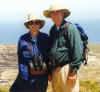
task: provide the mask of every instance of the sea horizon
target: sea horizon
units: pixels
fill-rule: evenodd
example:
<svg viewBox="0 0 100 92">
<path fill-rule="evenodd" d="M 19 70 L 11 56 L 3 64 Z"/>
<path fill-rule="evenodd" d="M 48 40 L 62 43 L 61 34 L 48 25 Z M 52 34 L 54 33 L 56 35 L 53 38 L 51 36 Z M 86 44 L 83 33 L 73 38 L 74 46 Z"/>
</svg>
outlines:
<svg viewBox="0 0 100 92">
<path fill-rule="evenodd" d="M 23 35 L 23 34 L 28 32 L 24 25 L 23 24 L 22 20 L 21 22 L 10 22 L 12 23 L 6 22 L 7 23 L 3 22 L 5 23 L 0 23 L 1 27 L 0 25 L 0 44 L 9 44 L 7 45 L 11 44 L 15 44 L 16 45 L 21 35 Z M 83 28 L 88 36 L 89 40 L 89 43 L 100 44 L 100 36 L 99 38 L 100 32 L 100 25 L 99 27 L 100 21 L 98 20 L 81 20 L 77 21 Z M 48 34 L 51 26 L 52 24 L 51 22 L 47 21 L 45 25 L 41 30 L 43 32 Z M 71 21 L 73 23 L 77 23 L 75 21 Z"/>
</svg>

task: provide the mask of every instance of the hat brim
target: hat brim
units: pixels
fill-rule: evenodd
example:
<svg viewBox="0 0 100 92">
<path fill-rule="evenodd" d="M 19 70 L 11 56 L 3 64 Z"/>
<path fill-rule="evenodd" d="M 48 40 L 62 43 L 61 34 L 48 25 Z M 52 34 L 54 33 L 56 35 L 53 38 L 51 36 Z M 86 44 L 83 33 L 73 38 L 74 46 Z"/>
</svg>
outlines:
<svg viewBox="0 0 100 92">
<path fill-rule="evenodd" d="M 50 18 L 52 16 L 50 16 L 52 12 L 57 11 L 59 11 L 63 13 L 64 14 L 64 18 L 68 17 L 70 15 L 70 11 L 67 9 L 60 9 L 58 10 L 45 10 L 43 13 L 45 17 Z"/>
<path fill-rule="evenodd" d="M 26 28 L 29 28 L 30 23 L 31 25 L 35 23 L 37 23 L 37 25 L 40 25 L 40 29 L 44 26 L 45 22 L 44 20 L 37 19 L 35 20 L 31 20 L 24 23 L 24 26 L 25 24 Z"/>
</svg>

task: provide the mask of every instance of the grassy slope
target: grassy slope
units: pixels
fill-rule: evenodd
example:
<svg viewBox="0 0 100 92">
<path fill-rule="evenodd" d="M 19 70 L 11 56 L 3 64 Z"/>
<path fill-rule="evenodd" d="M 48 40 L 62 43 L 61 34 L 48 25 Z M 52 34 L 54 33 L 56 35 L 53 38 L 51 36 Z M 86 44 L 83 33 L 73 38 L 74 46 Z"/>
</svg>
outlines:
<svg viewBox="0 0 100 92">
<path fill-rule="evenodd" d="M 100 92 L 100 82 L 98 82 L 94 80 L 90 79 L 91 80 L 83 80 L 85 81 L 81 80 L 80 83 L 81 87 L 80 88 L 80 92 Z M 93 55 L 96 55 L 99 59 L 100 57 L 100 44 L 89 44 L 89 46 L 88 46 L 91 52 L 92 50 L 92 52 L 96 54 Z M 94 70 L 89 69 L 89 66 L 88 69 L 91 73 L 92 70 L 93 72 Z M 100 70 L 96 70 L 95 72 L 100 71 Z M 91 62 L 90 61 L 90 63 L 91 63 Z M 91 68 L 92 68 L 92 67 L 91 66 Z M 100 69 L 100 68 L 99 67 L 99 69 Z M 93 74 L 93 76 L 94 76 L 94 75 Z M 99 77 L 99 76 L 98 75 L 98 77 Z"/>
</svg>

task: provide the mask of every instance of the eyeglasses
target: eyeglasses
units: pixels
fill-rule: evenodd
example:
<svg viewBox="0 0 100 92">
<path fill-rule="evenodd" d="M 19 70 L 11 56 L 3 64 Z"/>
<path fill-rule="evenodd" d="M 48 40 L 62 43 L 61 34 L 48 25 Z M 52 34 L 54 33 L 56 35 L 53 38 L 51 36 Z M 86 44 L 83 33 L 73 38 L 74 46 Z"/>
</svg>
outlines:
<svg viewBox="0 0 100 92">
<path fill-rule="evenodd" d="M 36 25 L 34 24 L 39 25 L 40 24 L 40 20 L 35 20 L 37 21 L 33 20 L 35 21 L 30 21 L 24 24 L 29 25 Z"/>
</svg>

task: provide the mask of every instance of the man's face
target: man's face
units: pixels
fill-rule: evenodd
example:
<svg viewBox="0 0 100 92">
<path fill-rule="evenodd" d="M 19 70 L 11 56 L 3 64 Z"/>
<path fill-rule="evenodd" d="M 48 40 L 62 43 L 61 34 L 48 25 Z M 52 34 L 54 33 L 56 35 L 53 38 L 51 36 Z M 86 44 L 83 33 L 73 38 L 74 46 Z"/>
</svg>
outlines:
<svg viewBox="0 0 100 92">
<path fill-rule="evenodd" d="M 40 27 L 40 25 L 36 23 L 34 23 L 28 26 L 28 27 L 32 35 L 35 36 L 38 34 Z"/>
<path fill-rule="evenodd" d="M 64 18 L 64 14 L 62 12 L 58 11 L 54 11 L 50 13 L 52 14 L 50 15 L 52 20 L 53 20 L 54 23 L 59 25 L 60 24 L 61 24 Z"/>
</svg>

